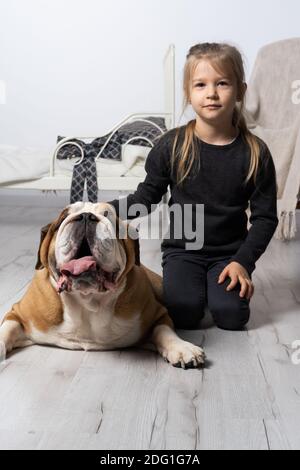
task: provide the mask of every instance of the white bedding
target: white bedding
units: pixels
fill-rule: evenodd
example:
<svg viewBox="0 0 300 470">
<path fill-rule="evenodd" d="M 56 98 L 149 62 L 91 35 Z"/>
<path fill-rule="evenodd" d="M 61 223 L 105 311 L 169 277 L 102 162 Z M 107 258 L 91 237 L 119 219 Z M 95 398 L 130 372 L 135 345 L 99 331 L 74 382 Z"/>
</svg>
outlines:
<svg viewBox="0 0 300 470">
<path fill-rule="evenodd" d="M 20 147 L 8 145 L 0 145 L 0 185 L 4 186 L 10 184 L 38 179 L 49 175 L 50 162 L 53 150 L 40 149 L 29 147 Z M 126 147 L 122 146 L 122 150 L 121 161 L 105 159 L 98 159 L 97 164 L 97 177 L 114 176 L 118 177 L 123 176 L 131 176 L 144 178 L 146 174 L 144 167 L 146 157 L 151 148 L 134 145 L 126 145 Z M 55 175 L 71 176 L 74 162 L 70 160 L 56 160 L 55 171 Z"/>
</svg>

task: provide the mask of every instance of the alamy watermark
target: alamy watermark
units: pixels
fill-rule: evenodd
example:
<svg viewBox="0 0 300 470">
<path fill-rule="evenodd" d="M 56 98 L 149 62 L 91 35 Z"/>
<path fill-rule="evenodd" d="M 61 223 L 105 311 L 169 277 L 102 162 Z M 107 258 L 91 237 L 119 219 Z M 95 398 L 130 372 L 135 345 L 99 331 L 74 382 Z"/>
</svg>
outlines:
<svg viewBox="0 0 300 470">
<path fill-rule="evenodd" d="M 300 80 L 294 80 L 292 83 L 292 89 L 295 90 L 292 94 L 292 103 L 297 105 L 300 104 Z"/>
<path fill-rule="evenodd" d="M 162 226 L 166 221 L 163 220 L 164 215 L 169 212 L 170 223 L 167 230 L 163 235 L 164 239 L 180 240 L 184 240 L 185 249 L 190 250 L 199 250 L 203 247 L 204 241 L 204 204 L 186 204 L 182 205 L 175 203 L 169 207 L 168 204 L 161 203 L 156 211 L 156 204 L 151 204 L 150 213 L 148 207 L 143 204 L 132 204 L 127 210 L 127 198 L 121 198 L 119 201 L 119 218 L 122 220 L 129 220 L 128 225 L 128 233 L 131 238 L 136 239 L 140 236 L 136 228 L 136 218 L 141 217 L 150 216 L 143 220 L 143 238 L 148 239 L 162 239 Z M 120 224 L 118 238 L 127 238 L 127 233 L 126 226 Z M 130 221 L 131 217 L 135 219 Z"/>
<path fill-rule="evenodd" d="M 294 365 L 300 365 L 300 340 L 294 340 L 292 344 L 292 349 L 295 350 L 292 354 L 291 356 L 291 360 Z"/>
</svg>

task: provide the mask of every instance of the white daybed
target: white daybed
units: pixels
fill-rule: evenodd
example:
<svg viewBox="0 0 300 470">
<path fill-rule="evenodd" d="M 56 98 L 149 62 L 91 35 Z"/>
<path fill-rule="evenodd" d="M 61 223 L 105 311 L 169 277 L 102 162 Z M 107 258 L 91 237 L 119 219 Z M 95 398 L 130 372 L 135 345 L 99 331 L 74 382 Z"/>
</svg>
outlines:
<svg viewBox="0 0 300 470">
<path fill-rule="evenodd" d="M 60 160 L 56 159 L 58 151 L 66 142 L 70 143 L 74 139 L 92 139 L 96 137 L 86 137 L 72 136 L 61 139 L 54 149 L 52 155 L 42 154 L 35 149 L 23 149 L 21 153 L 17 147 L 7 146 L 0 146 L 0 165 L 1 169 L 0 182 L 0 188 L 11 189 L 60 190 L 70 190 L 71 186 L 73 165 L 80 161 Z M 149 141 L 150 147 L 135 146 L 142 154 L 137 158 L 133 158 L 132 151 L 134 153 L 133 142 L 127 141 L 122 147 L 122 160 L 118 161 L 101 158 L 102 148 L 96 158 L 98 190 L 134 191 L 139 183 L 144 180 L 145 174 L 144 165 L 146 156 L 153 144 Z M 167 129 L 174 127 L 175 115 L 175 50 L 174 45 L 170 45 L 163 60 L 164 72 L 164 93 L 165 108 L 164 112 L 153 112 L 130 114 L 103 135 L 110 134 L 108 140 L 123 124 L 132 122 L 136 120 L 143 120 L 150 116 L 163 118 Z M 32 175 L 33 169 L 37 172 L 37 176 Z M 164 202 L 166 201 L 167 193 L 164 197 Z"/>
</svg>

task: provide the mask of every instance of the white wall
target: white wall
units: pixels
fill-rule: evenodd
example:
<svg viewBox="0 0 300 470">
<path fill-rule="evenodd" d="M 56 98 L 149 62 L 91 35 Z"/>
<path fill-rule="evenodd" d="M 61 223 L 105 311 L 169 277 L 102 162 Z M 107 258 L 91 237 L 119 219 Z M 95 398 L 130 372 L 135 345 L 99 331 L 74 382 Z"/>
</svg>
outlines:
<svg viewBox="0 0 300 470">
<path fill-rule="evenodd" d="M 100 135 L 130 112 L 163 111 L 163 92 L 162 59 L 169 44 L 174 42 L 176 49 L 177 101 L 177 117 L 180 113 L 182 68 L 188 48 L 195 43 L 206 41 L 227 41 L 239 47 L 245 58 L 246 75 L 248 79 L 258 50 L 263 44 L 300 35 L 300 3 L 296 0 L 217 0 L 213 2 L 200 0 L 0 0 L 0 79 L 6 82 L 6 104 L 0 104 L 0 143 L 49 147 L 55 143 L 57 135 Z"/>
</svg>

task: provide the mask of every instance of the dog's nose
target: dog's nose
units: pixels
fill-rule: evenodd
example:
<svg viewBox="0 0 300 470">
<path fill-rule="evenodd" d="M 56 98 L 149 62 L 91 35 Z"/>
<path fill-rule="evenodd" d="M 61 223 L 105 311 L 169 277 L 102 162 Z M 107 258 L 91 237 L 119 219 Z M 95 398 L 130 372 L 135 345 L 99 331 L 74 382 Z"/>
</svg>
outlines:
<svg viewBox="0 0 300 470">
<path fill-rule="evenodd" d="M 98 222 L 98 220 L 97 216 L 92 213 L 81 213 L 72 220 L 82 222 L 85 224 L 92 222 Z"/>
</svg>

